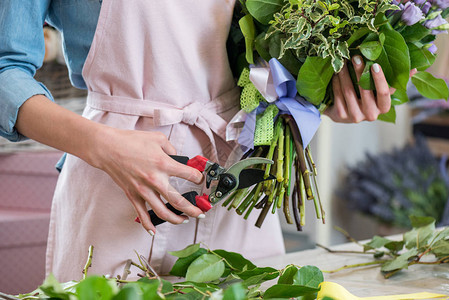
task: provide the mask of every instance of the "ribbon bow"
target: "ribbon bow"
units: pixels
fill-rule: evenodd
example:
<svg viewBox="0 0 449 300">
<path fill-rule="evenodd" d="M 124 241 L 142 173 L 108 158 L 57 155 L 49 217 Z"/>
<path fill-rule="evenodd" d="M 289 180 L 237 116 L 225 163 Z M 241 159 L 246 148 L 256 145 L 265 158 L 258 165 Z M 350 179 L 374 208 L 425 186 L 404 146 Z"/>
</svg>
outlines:
<svg viewBox="0 0 449 300">
<path fill-rule="evenodd" d="M 313 105 L 297 95 L 296 83 L 295 80 L 288 70 L 276 59 L 272 58 L 269 62 L 269 67 L 265 65 L 259 66 L 251 66 L 249 78 L 257 89 L 268 102 L 261 101 L 258 107 L 249 112 L 246 117 L 245 123 L 238 139 L 239 144 L 248 149 L 254 148 L 254 145 L 261 145 L 265 143 L 258 136 L 258 131 L 262 131 L 265 135 L 268 129 L 273 131 L 274 125 L 274 119 L 278 114 L 287 114 L 292 115 L 300 131 L 304 147 L 308 145 L 319 127 L 321 121 L 320 114 L 317 108 Z"/>
</svg>

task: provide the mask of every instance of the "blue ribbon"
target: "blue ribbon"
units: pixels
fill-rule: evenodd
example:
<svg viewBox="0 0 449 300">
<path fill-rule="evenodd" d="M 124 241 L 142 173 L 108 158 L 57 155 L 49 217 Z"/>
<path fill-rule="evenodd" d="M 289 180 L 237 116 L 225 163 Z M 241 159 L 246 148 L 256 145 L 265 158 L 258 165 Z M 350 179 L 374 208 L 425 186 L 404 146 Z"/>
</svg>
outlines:
<svg viewBox="0 0 449 300">
<path fill-rule="evenodd" d="M 290 73 L 276 58 L 272 58 L 269 62 L 274 85 L 278 98 L 274 103 L 279 109 L 279 114 L 287 114 L 292 115 L 300 131 L 304 147 L 308 145 L 319 127 L 321 120 L 320 113 L 316 107 L 302 98 L 297 94 L 296 81 Z M 256 124 L 256 116 L 264 112 L 269 103 L 265 102 L 260 102 L 259 106 L 247 115 L 244 126 L 238 140 L 239 144 L 246 150 L 254 148 L 254 135 Z"/>
</svg>

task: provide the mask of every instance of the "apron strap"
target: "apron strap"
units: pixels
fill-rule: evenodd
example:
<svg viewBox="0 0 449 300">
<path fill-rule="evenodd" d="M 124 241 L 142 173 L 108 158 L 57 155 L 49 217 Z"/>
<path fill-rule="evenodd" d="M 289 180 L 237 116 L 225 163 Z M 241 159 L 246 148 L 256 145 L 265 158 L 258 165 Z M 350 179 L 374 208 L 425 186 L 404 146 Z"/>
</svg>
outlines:
<svg viewBox="0 0 449 300">
<path fill-rule="evenodd" d="M 211 152 L 214 157 L 210 158 L 218 163 L 218 154 L 215 146 L 214 133 L 224 140 L 226 140 L 226 127 L 228 122 L 218 115 L 219 114 L 235 107 L 240 93 L 240 89 L 236 87 L 212 100 L 204 103 L 196 101 L 184 107 L 178 107 L 163 103 L 159 101 L 144 100 L 124 97 L 107 95 L 90 91 L 87 98 L 87 105 L 94 109 L 108 112 L 153 118 L 154 125 L 158 127 L 183 123 L 190 126 L 195 126 L 203 131 L 211 142 L 212 147 Z"/>
</svg>

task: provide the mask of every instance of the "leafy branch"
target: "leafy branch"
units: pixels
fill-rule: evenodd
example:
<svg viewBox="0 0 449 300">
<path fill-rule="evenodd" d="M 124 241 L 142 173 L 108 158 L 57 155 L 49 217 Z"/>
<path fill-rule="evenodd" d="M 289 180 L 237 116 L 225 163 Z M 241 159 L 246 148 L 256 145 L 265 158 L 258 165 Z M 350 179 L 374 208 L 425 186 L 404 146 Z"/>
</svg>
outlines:
<svg viewBox="0 0 449 300">
<path fill-rule="evenodd" d="M 435 220 L 431 217 L 422 217 L 410 216 L 410 221 L 413 227 L 413 229 L 403 234 L 403 239 L 395 241 L 379 236 L 374 236 L 369 242 L 362 244 L 351 237 L 343 230 L 339 229 L 345 236 L 358 245 L 363 247 L 363 251 L 332 250 L 332 249 L 319 245 L 317 245 L 331 253 L 371 254 L 377 260 L 370 262 L 344 266 L 335 270 L 327 271 L 322 272 L 334 273 L 344 269 L 375 265 L 379 265 L 385 278 L 389 278 L 404 269 L 416 264 L 427 265 L 433 265 L 449 263 L 449 228 L 439 229 L 435 229 Z M 421 261 L 426 256 L 432 256 L 436 259 L 432 261 Z"/>
</svg>

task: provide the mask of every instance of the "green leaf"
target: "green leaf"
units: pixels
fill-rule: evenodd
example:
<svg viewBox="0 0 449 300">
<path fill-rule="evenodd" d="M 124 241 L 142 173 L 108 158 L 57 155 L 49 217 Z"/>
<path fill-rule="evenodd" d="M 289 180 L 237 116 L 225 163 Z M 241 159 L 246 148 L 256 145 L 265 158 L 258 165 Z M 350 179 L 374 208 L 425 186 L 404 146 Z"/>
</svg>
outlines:
<svg viewBox="0 0 449 300">
<path fill-rule="evenodd" d="M 293 279 L 297 272 L 298 272 L 298 268 L 295 266 L 291 265 L 284 269 L 284 270 L 282 274 L 280 275 L 277 283 L 280 284 L 293 284 Z"/>
<path fill-rule="evenodd" d="M 251 277 L 262 274 L 267 274 L 266 277 L 270 279 L 266 279 L 269 280 L 276 278 L 279 274 L 279 270 L 269 267 L 258 267 L 256 268 L 238 273 L 234 273 L 242 279 L 245 280 Z"/>
<path fill-rule="evenodd" d="M 184 281 L 186 282 L 174 283 L 174 288 L 178 289 L 182 288 L 184 292 L 188 292 L 193 291 L 192 287 L 194 287 L 199 290 L 203 292 L 213 292 L 221 289 L 216 285 L 208 283 L 203 283 L 188 281 Z"/>
<path fill-rule="evenodd" d="M 402 250 L 404 243 L 403 241 L 393 241 L 383 237 L 378 236 L 374 236 L 371 241 L 365 244 L 364 245 L 364 251 L 366 251 L 374 249 L 379 249 L 383 247 L 393 252 L 396 252 Z"/>
<path fill-rule="evenodd" d="M 243 282 L 244 285 L 249 287 L 255 285 L 259 285 L 264 282 L 270 280 L 271 280 L 272 276 L 270 273 L 260 273 L 262 274 L 258 274 L 245 279 Z"/>
<path fill-rule="evenodd" d="M 96 276 L 90 276 L 80 282 L 77 287 L 76 292 L 80 300 L 81 299 L 93 299 L 91 300 L 99 299 L 103 300 L 111 299 L 114 294 L 118 291 L 118 289 L 114 282 L 110 281 L 104 277 Z"/>
<path fill-rule="evenodd" d="M 299 72 L 297 82 L 296 84 L 299 94 L 304 97 L 308 101 L 315 105 L 319 105 L 323 100 L 325 96 L 327 87 L 334 73 L 331 63 L 331 57 L 324 59 L 320 57 L 314 57 L 310 56 L 306 58 L 306 59 Z"/>
<path fill-rule="evenodd" d="M 112 300 L 143 300 L 142 294 L 139 292 L 135 284 L 128 284 L 121 289 L 117 295 L 112 298 Z M 159 299 L 163 299 L 156 294 L 151 298 L 156 300 Z M 110 299 L 108 298 L 101 298 L 104 299 Z"/>
<path fill-rule="evenodd" d="M 382 46 L 380 42 L 378 41 L 369 41 L 367 42 L 363 42 L 359 47 L 359 48 L 361 52 L 367 59 L 371 60 L 375 60 L 379 57 L 382 52 Z"/>
<path fill-rule="evenodd" d="M 412 82 L 415 86 L 420 94 L 427 98 L 432 99 L 447 99 L 449 96 L 449 91 L 446 82 L 442 79 L 436 78 L 428 72 L 419 72 L 412 76 Z"/>
<path fill-rule="evenodd" d="M 383 44 L 382 51 L 376 62 L 380 64 L 384 73 L 388 83 L 394 88 L 399 89 L 406 90 L 406 86 L 409 80 L 410 63 L 409 50 L 402 36 L 394 30 L 385 29 L 381 31 L 385 36 L 385 40 Z"/>
<path fill-rule="evenodd" d="M 69 300 L 69 294 L 65 291 L 64 290 L 62 286 L 57 280 L 54 276 L 53 274 L 49 274 L 49 275 L 45 280 L 44 282 L 39 288 L 45 295 L 54 298 L 65 300 Z"/>
<path fill-rule="evenodd" d="M 364 251 L 367 251 L 372 249 L 376 249 L 384 247 L 384 246 L 392 241 L 388 239 L 383 237 L 381 237 L 376 235 L 376 236 L 373 237 L 372 240 L 365 244 L 364 245 Z"/>
<path fill-rule="evenodd" d="M 369 90 L 375 90 L 375 85 L 371 72 L 371 66 L 375 63 L 371 61 L 367 61 L 359 81 L 358 83 L 362 89 Z"/>
<path fill-rule="evenodd" d="M 412 227 L 417 229 L 419 228 L 428 226 L 433 224 L 437 221 L 432 217 L 428 217 L 416 216 L 413 215 L 409 217 Z"/>
<path fill-rule="evenodd" d="M 193 244 L 188 246 L 182 250 L 176 251 L 169 251 L 168 253 L 173 256 L 175 256 L 179 258 L 183 258 L 191 255 L 198 251 L 200 249 L 200 245 L 199 243 L 197 244 Z"/>
<path fill-rule="evenodd" d="M 161 284 L 162 285 L 161 289 L 162 293 L 167 293 L 173 291 L 173 284 L 170 282 L 166 280 L 162 279 L 150 279 L 146 277 L 140 279 L 136 282 L 138 282 L 142 285 L 140 286 L 155 285 L 159 288 Z"/>
<path fill-rule="evenodd" d="M 220 250 L 214 250 L 213 252 L 218 255 L 225 259 L 232 267 L 234 269 L 238 271 L 241 271 L 248 270 L 256 268 L 256 266 L 250 261 L 244 258 L 241 254 L 234 252 L 229 252 L 224 250 L 218 249 Z"/>
<path fill-rule="evenodd" d="M 263 296 L 264 299 L 281 298 L 292 298 L 306 295 L 318 292 L 319 290 L 318 288 L 314 288 L 306 286 L 295 285 L 283 284 L 276 284 L 266 290 Z"/>
<path fill-rule="evenodd" d="M 207 250 L 201 247 L 198 251 L 187 257 L 181 258 L 177 260 L 169 273 L 171 275 L 181 277 L 185 277 L 188 268 L 193 261 L 202 255 L 208 252 L 207 251 Z"/>
<path fill-rule="evenodd" d="M 409 52 L 410 56 L 411 64 L 411 69 L 416 68 L 421 71 L 421 70 L 425 70 L 431 66 L 434 63 L 435 59 L 435 55 L 434 55 L 429 51 L 423 47 L 418 47 L 416 44 L 412 43 L 408 43 Z"/>
<path fill-rule="evenodd" d="M 403 238 L 405 245 L 406 249 L 418 248 L 418 249 L 427 245 L 427 244 L 432 237 L 433 233 L 435 229 L 435 219 L 428 217 L 421 217 L 411 216 L 410 218 L 412 225 L 414 228 L 410 231 L 404 233 Z"/>
<path fill-rule="evenodd" d="M 324 278 L 322 272 L 317 267 L 308 265 L 309 266 L 304 266 L 299 269 L 295 275 L 293 279 L 293 284 L 307 287 L 319 289 L 319 284 L 323 282 Z"/>
<path fill-rule="evenodd" d="M 298 73 L 302 65 L 301 63 L 296 57 L 293 53 L 293 52 L 289 50 L 285 52 L 283 57 L 279 59 L 279 61 L 291 74 L 296 76 Z"/>
<path fill-rule="evenodd" d="M 273 15 L 277 12 L 281 10 L 281 9 L 284 4 L 284 0 L 246 0 L 246 7 L 252 16 L 258 21 L 263 24 L 268 25 L 269 21 L 273 19 Z"/>
<path fill-rule="evenodd" d="M 432 32 L 420 23 L 417 23 L 411 26 L 405 26 L 403 30 L 400 32 L 406 42 L 414 42 L 419 41 L 425 37 L 429 35 Z"/>
<path fill-rule="evenodd" d="M 188 281 L 203 282 L 212 281 L 220 278 L 224 272 L 225 268 L 225 264 L 221 258 L 213 254 L 203 254 L 192 262 L 190 266 L 188 267 L 186 275 L 186 280 Z"/>
<path fill-rule="evenodd" d="M 405 103 L 409 101 L 408 96 L 406 91 L 402 90 L 396 90 L 394 94 L 391 95 L 391 105 L 399 105 Z"/>
<path fill-rule="evenodd" d="M 233 284 L 226 289 L 224 290 L 223 299 L 224 300 L 242 300 L 246 299 L 246 295 L 247 289 L 240 283 L 235 283 L 237 284 Z"/>
<path fill-rule="evenodd" d="M 272 58 L 269 52 L 269 39 L 265 39 L 265 34 L 264 32 L 260 34 L 255 38 L 255 48 L 257 52 L 265 61 L 269 61 Z"/>
<path fill-rule="evenodd" d="M 395 253 L 403 249 L 405 243 L 402 241 L 393 241 L 389 243 L 387 243 L 384 247 L 386 248 L 394 253 Z"/>
<path fill-rule="evenodd" d="M 440 230 L 434 233 L 432 238 L 429 240 L 431 241 L 430 246 L 433 247 L 433 245 L 437 242 L 441 240 L 447 240 L 449 237 L 449 227 L 447 227 L 442 230 Z"/>
<path fill-rule="evenodd" d="M 356 41 L 357 41 L 363 37 L 371 31 L 366 27 L 363 27 L 358 29 L 351 35 L 352 36 L 348 39 L 347 43 L 349 47 L 350 46 Z"/>
<path fill-rule="evenodd" d="M 385 272 L 392 271 L 399 269 L 404 269 L 408 268 L 409 259 L 415 257 L 420 252 L 416 249 L 412 249 L 402 254 L 394 259 L 383 264 L 381 268 L 381 271 Z"/>
<path fill-rule="evenodd" d="M 239 20 L 239 25 L 245 39 L 246 53 L 246 59 L 248 63 L 253 64 L 254 62 L 253 55 L 254 41 L 256 32 L 254 23 L 252 18 L 250 15 L 246 15 Z"/>
<path fill-rule="evenodd" d="M 396 113 L 394 105 L 393 107 L 392 105 L 388 113 L 381 114 L 378 116 L 378 120 L 391 123 L 395 123 L 396 119 Z"/>
<path fill-rule="evenodd" d="M 449 241 L 447 240 L 438 240 L 431 248 L 431 253 L 438 257 L 442 257 L 449 256 Z"/>
</svg>

